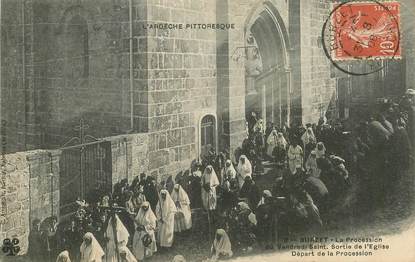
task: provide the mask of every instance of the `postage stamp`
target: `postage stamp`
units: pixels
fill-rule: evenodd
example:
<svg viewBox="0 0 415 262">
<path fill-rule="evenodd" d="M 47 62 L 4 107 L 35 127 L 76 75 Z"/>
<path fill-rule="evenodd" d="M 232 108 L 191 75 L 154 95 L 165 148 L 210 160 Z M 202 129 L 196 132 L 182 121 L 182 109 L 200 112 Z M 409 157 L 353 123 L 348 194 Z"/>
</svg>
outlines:
<svg viewBox="0 0 415 262">
<path fill-rule="evenodd" d="M 339 60 L 389 58 L 401 58 L 400 33 L 399 29 L 400 21 L 400 4 L 397 2 L 388 2 L 368 1 L 364 2 L 352 1 L 345 4 L 335 4 L 333 13 L 330 18 L 332 31 L 331 44 L 332 59 Z"/>
</svg>

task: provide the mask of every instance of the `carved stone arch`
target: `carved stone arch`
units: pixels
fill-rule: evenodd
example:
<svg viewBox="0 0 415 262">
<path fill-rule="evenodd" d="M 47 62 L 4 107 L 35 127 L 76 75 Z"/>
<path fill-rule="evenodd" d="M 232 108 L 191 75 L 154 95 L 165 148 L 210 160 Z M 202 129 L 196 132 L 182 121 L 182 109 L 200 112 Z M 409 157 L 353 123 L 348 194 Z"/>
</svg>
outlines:
<svg viewBox="0 0 415 262">
<path fill-rule="evenodd" d="M 272 122 L 278 126 L 289 125 L 290 121 L 290 94 L 291 90 L 290 71 L 290 61 L 289 52 L 290 46 L 287 28 L 278 10 L 272 2 L 263 0 L 256 3 L 255 7 L 249 13 L 245 22 L 244 33 L 246 50 L 257 48 L 262 65 L 255 67 L 263 69 L 259 73 L 252 75 L 246 75 L 246 98 L 245 102 L 246 108 L 246 115 L 250 115 L 250 112 L 254 111 L 268 122 Z M 246 65 L 252 65 L 251 61 L 246 61 Z M 255 42 L 255 46 L 251 46 L 249 42 Z M 248 39 L 253 35 L 254 41 Z M 252 72 L 251 68 L 248 72 Z"/>
<path fill-rule="evenodd" d="M 264 20 L 264 22 L 268 22 L 271 20 L 274 22 L 266 27 L 275 27 L 275 31 L 272 28 L 270 37 L 277 37 L 281 40 L 282 49 L 281 52 L 281 56 L 284 60 L 284 66 L 289 68 L 290 64 L 289 57 L 290 43 L 289 38 L 288 31 L 283 19 L 274 4 L 270 1 L 259 0 L 254 6 L 256 6 L 249 13 L 245 21 L 244 28 L 245 41 L 249 37 L 252 26 L 260 19 Z M 272 32 L 277 32 L 278 32 L 278 36 L 275 36 Z"/>
</svg>

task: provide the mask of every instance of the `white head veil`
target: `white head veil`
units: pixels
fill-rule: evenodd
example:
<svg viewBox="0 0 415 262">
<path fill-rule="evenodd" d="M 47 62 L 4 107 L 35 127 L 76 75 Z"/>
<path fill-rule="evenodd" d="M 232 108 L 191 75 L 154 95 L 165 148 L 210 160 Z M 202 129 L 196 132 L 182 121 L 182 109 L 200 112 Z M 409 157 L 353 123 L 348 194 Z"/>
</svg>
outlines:
<svg viewBox="0 0 415 262">
<path fill-rule="evenodd" d="M 186 262 L 186 259 L 181 255 L 178 255 L 174 256 L 174 257 L 172 261 L 173 262 Z"/>
<path fill-rule="evenodd" d="M 225 164 L 225 175 L 228 176 L 230 175 L 233 180 L 236 176 L 236 171 L 231 160 L 228 159 Z M 228 168 L 226 165 L 228 164 L 230 164 Z"/>
<path fill-rule="evenodd" d="M 278 132 L 277 135 L 277 143 L 283 145 L 285 147 L 287 146 L 287 142 L 282 132 Z"/>
<path fill-rule="evenodd" d="M 157 219 L 152 210 L 149 202 L 145 201 L 146 202 L 143 202 L 139 210 L 135 219 L 135 220 L 138 224 L 143 225 L 145 226 L 149 224 L 154 226 L 155 228 L 157 220 Z M 144 207 L 147 206 L 148 208 L 147 212 L 146 210 L 145 212 L 143 208 Z"/>
<path fill-rule="evenodd" d="M 160 194 L 166 194 L 166 199 L 163 199 L 161 196 L 157 205 L 157 210 L 158 208 L 161 212 L 161 219 L 163 219 L 163 221 L 167 221 L 168 218 L 171 213 L 173 212 L 173 213 L 177 211 L 175 204 L 171 197 L 169 193 L 166 189 L 164 189 L 160 191 Z"/>
<path fill-rule="evenodd" d="M 260 203 L 259 201 L 258 206 L 263 205 L 261 204 L 265 204 L 265 200 L 264 196 L 265 194 L 265 197 L 272 197 L 272 195 L 271 191 L 267 190 L 264 190 L 263 192 L 263 196 L 261 198 Z"/>
<path fill-rule="evenodd" d="M 302 136 L 301 139 L 305 145 L 306 144 L 307 144 L 311 142 L 315 142 L 316 140 L 313 130 L 311 127 L 308 127 Z"/>
<path fill-rule="evenodd" d="M 117 235 L 117 241 L 118 243 L 122 243 L 127 246 L 129 235 L 128 231 L 122 222 L 116 213 L 114 216 L 110 218 L 106 232 L 106 236 L 110 239 L 114 240 L 115 242 L 114 234 L 113 223 L 114 221 L 113 220 L 115 217 L 115 227 L 116 225 L 115 231 Z"/>
<path fill-rule="evenodd" d="M 63 251 L 60 253 L 59 254 L 56 260 L 56 262 L 71 262 L 69 255 L 69 253 L 66 249 L 65 251 Z"/>
<path fill-rule="evenodd" d="M 208 165 L 205 169 L 202 178 L 202 183 L 203 183 L 207 182 L 205 180 L 208 175 L 209 177 L 210 188 L 211 187 L 218 186 L 220 184 L 215 171 L 213 167 L 210 165 Z M 208 170 L 210 170 L 210 173 L 208 173 Z"/>
<path fill-rule="evenodd" d="M 98 262 L 102 261 L 102 258 L 105 254 L 102 248 L 92 233 L 88 232 L 84 235 L 84 240 L 80 247 L 81 257 L 81 262 L 87 262 L 94 261 Z M 86 244 L 85 239 L 89 239 L 90 240 L 90 244 L 88 245 Z"/>
<path fill-rule="evenodd" d="M 321 158 L 325 156 L 325 152 L 326 150 L 325 146 L 323 142 L 318 142 L 314 150 L 316 151 L 316 158 Z M 323 148 L 320 151 L 319 147 Z"/>
<path fill-rule="evenodd" d="M 129 262 L 137 262 L 137 260 L 131 252 L 126 246 L 123 246 L 119 248 L 119 252 L 121 256 L 122 253 L 125 253 L 126 255 L 126 261 Z"/>
<path fill-rule="evenodd" d="M 252 172 L 252 166 L 249 160 L 245 155 L 241 155 L 239 159 L 238 168 L 237 166 L 238 171 L 241 175 L 244 174 L 251 174 Z M 242 160 L 243 158 L 245 161 L 245 163 L 243 165 Z"/>
<path fill-rule="evenodd" d="M 185 203 L 188 205 L 190 205 L 190 201 L 188 195 L 182 187 L 181 185 L 177 184 L 174 187 L 174 189 L 171 195 L 172 200 L 175 202 Z M 177 190 L 178 188 L 178 192 Z"/>
<path fill-rule="evenodd" d="M 231 256 L 233 255 L 231 244 L 229 237 L 224 229 L 218 229 L 216 232 L 216 234 L 221 236 L 219 240 L 218 241 L 215 235 L 215 237 L 212 248 L 212 251 L 214 248 L 216 256 L 219 256 L 220 254 L 224 254 L 230 257 Z"/>
</svg>

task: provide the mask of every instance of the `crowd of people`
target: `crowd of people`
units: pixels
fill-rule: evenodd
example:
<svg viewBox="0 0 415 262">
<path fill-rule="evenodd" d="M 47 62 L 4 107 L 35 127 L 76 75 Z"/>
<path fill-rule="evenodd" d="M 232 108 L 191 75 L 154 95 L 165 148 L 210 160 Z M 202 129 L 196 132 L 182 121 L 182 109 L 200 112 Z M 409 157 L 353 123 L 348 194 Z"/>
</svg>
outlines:
<svg viewBox="0 0 415 262">
<path fill-rule="evenodd" d="M 249 252 L 256 248 L 273 249 L 278 246 L 279 240 L 295 232 L 320 232 L 327 225 L 334 222 L 357 202 L 366 210 L 382 200 L 389 190 L 386 185 L 404 175 L 411 165 L 414 142 L 414 91 L 410 89 L 399 102 L 386 101 L 365 121 L 352 128 L 342 121 L 328 121 L 323 115 L 318 123 L 294 127 L 283 126 L 277 127 L 270 123 L 266 123 L 253 112 L 247 119 L 247 136 L 240 147 L 231 155 L 228 151 L 216 153 L 213 149 L 199 161 L 195 160 L 189 169 L 158 184 L 154 178 L 143 173 L 129 184 L 125 179 L 116 184 L 111 195 L 96 189 L 84 200 L 77 201 L 78 208 L 68 224 L 58 223 L 57 217 L 50 217 L 42 222 L 35 218 L 30 233 L 28 254 L 32 261 L 78 261 L 85 262 L 96 261 L 143 261 L 162 249 L 170 249 L 174 243 L 175 236 L 192 228 L 194 210 L 202 210 L 206 214 L 209 234 L 213 238 L 209 258 L 213 261 L 231 258 L 234 253 Z M 268 187 L 261 190 L 256 181 L 264 175 L 271 176 L 273 181 Z M 265 174 L 264 162 L 271 163 L 275 168 Z M 178 255 L 173 261 L 185 261 L 184 256 Z"/>
</svg>

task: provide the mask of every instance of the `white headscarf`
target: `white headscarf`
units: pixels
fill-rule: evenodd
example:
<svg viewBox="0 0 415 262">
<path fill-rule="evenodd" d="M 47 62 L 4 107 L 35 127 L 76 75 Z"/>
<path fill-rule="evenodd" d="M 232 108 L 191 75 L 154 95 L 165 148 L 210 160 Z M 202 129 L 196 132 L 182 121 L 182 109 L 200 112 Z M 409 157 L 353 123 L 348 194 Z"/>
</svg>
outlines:
<svg viewBox="0 0 415 262">
<path fill-rule="evenodd" d="M 172 261 L 173 262 L 186 262 L 186 259 L 181 255 L 178 255 L 174 256 L 174 257 Z"/>
<path fill-rule="evenodd" d="M 236 177 L 236 171 L 231 160 L 228 159 L 225 164 L 225 174 L 226 176 L 230 176 L 233 179 L 237 178 Z M 228 166 L 227 168 L 227 164 L 230 164 L 229 168 Z"/>
<path fill-rule="evenodd" d="M 415 90 L 413 89 L 407 89 L 405 92 L 406 96 L 407 95 L 415 96 Z"/>
<path fill-rule="evenodd" d="M 80 248 L 81 256 L 80 262 L 93 262 L 91 261 L 97 262 L 101 262 L 102 258 L 105 254 L 102 248 L 98 242 L 95 238 L 92 233 L 88 232 L 84 235 L 84 240 Z M 91 240 L 89 245 L 87 246 L 85 242 L 85 239 L 89 239 Z"/>
<path fill-rule="evenodd" d="M 316 150 L 312 150 L 305 164 L 306 170 L 311 173 L 311 175 L 315 177 L 319 177 L 321 172 L 317 165 L 317 161 L 316 154 L 317 156 Z"/>
<path fill-rule="evenodd" d="M 248 176 L 252 176 L 252 166 L 250 162 L 246 156 L 245 155 L 241 155 L 239 159 L 239 162 L 237 167 L 238 175 L 239 173 L 238 180 L 239 188 L 241 189 L 245 180 L 245 177 Z M 243 165 L 242 163 L 242 159 L 245 159 L 245 163 Z"/>
<path fill-rule="evenodd" d="M 113 226 L 113 220 L 115 216 L 115 227 L 116 225 L 115 231 L 117 235 L 117 242 L 122 244 L 120 245 L 127 245 L 129 236 L 129 232 L 128 231 L 122 222 L 119 218 L 117 214 L 116 214 L 112 217 L 110 217 L 106 233 L 107 238 L 111 239 L 115 241 Z"/>
<path fill-rule="evenodd" d="M 238 205 L 239 209 L 242 210 L 251 210 L 249 206 L 246 202 L 239 202 Z"/>
<path fill-rule="evenodd" d="M 259 131 L 264 134 L 265 132 L 264 122 L 263 119 L 259 119 L 256 123 L 254 127 L 254 131 Z"/>
<path fill-rule="evenodd" d="M 245 155 L 241 155 L 239 159 L 239 161 L 237 169 L 238 173 L 242 175 L 243 177 L 241 178 L 245 179 L 245 176 L 249 175 L 250 177 L 252 173 L 252 166 L 249 160 Z M 242 163 L 242 159 L 245 159 L 245 163 L 243 165 Z"/>
<path fill-rule="evenodd" d="M 220 184 L 215 171 L 213 167 L 210 165 L 208 165 L 205 169 L 203 174 L 202 177 L 202 184 L 209 183 L 210 183 L 210 187 L 214 187 L 219 185 Z M 208 170 L 212 171 L 209 173 L 206 171 Z M 210 181 L 206 181 L 207 177 L 209 180 Z"/>
<path fill-rule="evenodd" d="M 137 262 L 137 260 L 131 252 L 126 246 L 123 246 L 119 248 L 120 257 L 121 259 L 121 254 L 124 253 L 126 254 L 126 261 L 129 262 Z"/>
<path fill-rule="evenodd" d="M 257 225 L 256 215 L 253 213 L 249 206 L 246 202 L 240 202 L 239 201 L 238 206 L 241 211 L 248 210 L 252 212 L 248 215 L 248 219 L 252 224 Z"/>
<path fill-rule="evenodd" d="M 274 145 L 275 147 L 277 140 L 276 141 L 277 136 L 277 132 L 274 128 L 271 133 L 269 135 L 267 139 L 267 144 L 270 145 Z"/>
<path fill-rule="evenodd" d="M 181 204 L 183 203 L 189 205 L 190 205 L 190 201 L 188 195 L 182 187 L 181 185 L 177 184 L 174 187 L 174 189 L 171 195 L 172 200 L 175 202 L 180 202 Z M 178 188 L 178 192 L 177 190 Z"/>
<path fill-rule="evenodd" d="M 283 145 L 284 148 L 286 148 L 287 144 L 287 142 L 282 132 L 278 132 L 277 135 L 277 144 Z"/>
<path fill-rule="evenodd" d="M 150 206 L 150 203 L 146 201 L 147 202 L 143 202 L 140 208 L 136 217 L 135 218 L 136 223 L 144 226 L 148 226 L 149 225 L 153 227 L 153 230 L 156 226 L 157 219 L 152 210 Z M 148 210 L 146 211 L 142 208 L 147 206 L 148 208 Z"/>
<path fill-rule="evenodd" d="M 160 194 L 166 194 L 166 198 L 165 200 L 161 197 L 160 196 L 159 201 L 156 208 L 158 210 L 161 211 L 161 215 L 162 217 L 158 219 L 162 219 L 163 221 L 167 221 L 168 218 L 171 213 L 175 213 L 177 210 L 174 202 L 171 197 L 169 193 L 166 189 L 164 189 L 160 191 Z M 155 212 L 158 213 L 157 211 Z"/>
<path fill-rule="evenodd" d="M 323 142 L 318 142 L 315 149 L 316 154 L 316 158 L 321 158 L 325 156 L 325 152 L 326 150 L 325 146 Z M 318 148 L 320 144 L 322 147 L 322 148 L 320 151 Z"/>
<path fill-rule="evenodd" d="M 66 251 L 62 251 L 58 256 L 56 260 L 56 262 L 71 262 L 69 255 L 69 252 L 65 250 Z"/>
<path fill-rule="evenodd" d="M 311 127 L 308 127 L 302 136 L 301 139 L 305 145 L 306 145 L 311 142 L 315 142 L 316 140 L 313 130 Z"/>
<path fill-rule="evenodd" d="M 261 204 L 265 204 L 265 200 L 264 195 L 267 197 L 272 197 L 272 193 L 268 190 L 264 190 L 263 192 L 263 196 L 261 198 L 260 203 L 259 201 L 258 206 L 263 205 Z"/>
<path fill-rule="evenodd" d="M 215 254 L 217 258 L 221 254 L 225 255 L 229 257 L 230 257 L 233 255 L 231 243 L 229 239 L 229 237 L 224 229 L 217 229 L 216 234 L 221 236 L 219 240 L 217 240 L 216 235 L 212 246 L 212 251 L 215 250 Z"/>
</svg>

